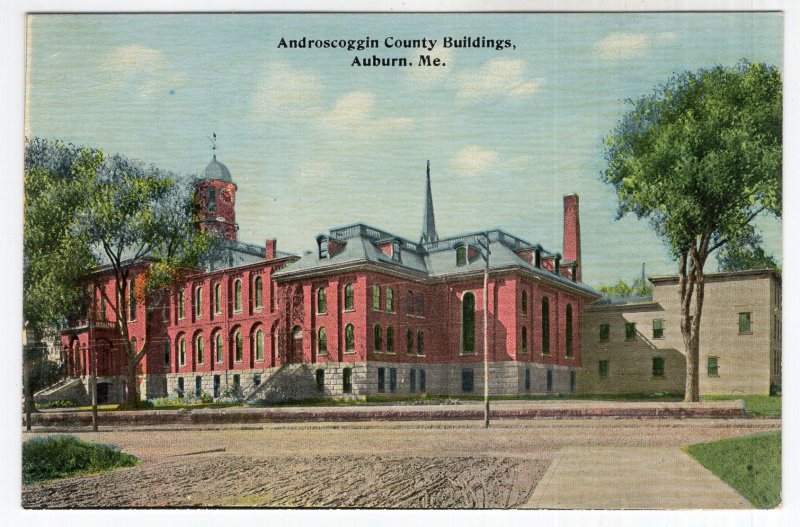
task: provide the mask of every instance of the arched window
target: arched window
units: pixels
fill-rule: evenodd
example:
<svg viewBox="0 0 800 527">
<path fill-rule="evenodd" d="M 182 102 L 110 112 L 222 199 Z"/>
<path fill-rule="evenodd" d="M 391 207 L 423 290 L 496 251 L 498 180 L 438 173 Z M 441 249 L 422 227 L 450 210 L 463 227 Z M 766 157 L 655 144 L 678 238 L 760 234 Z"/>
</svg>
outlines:
<svg viewBox="0 0 800 527">
<path fill-rule="evenodd" d="M 463 245 L 461 245 L 456 248 L 456 266 L 464 266 L 467 262 L 467 248 Z"/>
<path fill-rule="evenodd" d="M 573 321 L 572 306 L 569 304 L 567 304 L 566 309 L 565 333 L 566 341 L 566 357 L 572 357 L 573 353 Z"/>
<path fill-rule="evenodd" d="M 521 349 L 522 353 L 527 353 L 527 327 L 523 326 L 522 328 L 521 335 Z"/>
<path fill-rule="evenodd" d="M 318 331 L 317 347 L 317 351 L 318 355 L 327 355 L 327 336 L 325 327 L 320 327 Z"/>
<path fill-rule="evenodd" d="M 234 336 L 235 346 L 235 361 L 240 363 L 243 359 L 243 338 L 241 332 L 237 331 Z"/>
<path fill-rule="evenodd" d="M 475 295 L 471 292 L 465 292 L 462 296 L 462 300 L 461 335 L 462 353 L 475 353 Z"/>
<path fill-rule="evenodd" d="M 354 289 L 352 283 L 345 284 L 344 293 L 344 310 L 354 310 Z"/>
<path fill-rule="evenodd" d="M 354 326 L 351 324 L 347 324 L 345 330 L 345 352 L 353 352 L 355 349 L 355 341 Z"/>
<path fill-rule="evenodd" d="M 135 289 L 135 279 L 131 279 L 129 285 L 129 321 L 135 321 L 137 316 L 137 303 Z"/>
<path fill-rule="evenodd" d="M 413 349 L 414 335 L 412 330 L 408 328 L 406 337 L 407 351 L 408 354 L 413 354 Z"/>
<path fill-rule="evenodd" d="M 263 282 L 261 276 L 256 276 L 254 283 L 254 305 L 256 309 L 261 309 L 263 306 L 262 288 Z"/>
<path fill-rule="evenodd" d="M 317 314 L 327 314 L 327 308 L 326 287 L 320 287 L 317 292 Z"/>
<path fill-rule="evenodd" d="M 394 353 L 394 331 L 392 326 L 388 326 L 386 330 L 386 349 L 387 353 Z"/>
<path fill-rule="evenodd" d="M 394 293 L 392 288 L 388 287 L 386 290 L 386 311 L 392 313 L 394 312 Z"/>
<path fill-rule="evenodd" d="M 406 304 L 406 313 L 410 315 L 413 315 L 414 311 L 414 297 L 413 292 L 409 291 L 408 291 L 407 295 Z"/>
<path fill-rule="evenodd" d="M 303 350 L 303 336 L 301 326 L 297 325 L 292 328 L 292 351 L 295 358 L 299 358 L 302 354 Z"/>
<path fill-rule="evenodd" d="M 374 351 L 382 351 L 382 330 L 380 324 L 375 324 L 374 329 Z"/>
<path fill-rule="evenodd" d="M 239 313 L 242 309 L 242 283 L 240 279 L 236 279 L 234 283 L 234 311 Z"/>
<path fill-rule="evenodd" d="M 197 287 L 195 291 L 195 316 L 198 318 L 202 316 L 202 287 Z"/>
<path fill-rule="evenodd" d="M 168 367 L 170 366 L 171 360 L 170 341 L 165 339 L 164 344 L 164 365 Z"/>
<path fill-rule="evenodd" d="M 224 348 L 224 341 L 222 333 L 218 332 L 215 337 L 214 341 L 215 345 L 215 351 L 214 349 L 215 357 L 215 362 L 219 363 L 223 362 Z"/>
<path fill-rule="evenodd" d="M 100 311 L 99 315 L 101 321 L 105 321 L 107 320 L 107 316 L 106 312 L 107 312 L 106 300 L 105 296 L 101 291 L 100 296 Z"/>
<path fill-rule="evenodd" d="M 179 319 L 183 319 L 185 318 L 184 295 L 184 291 L 182 288 L 178 293 L 178 317 Z"/>
<path fill-rule="evenodd" d="M 528 300 L 527 293 L 526 291 L 522 291 L 521 298 L 521 312 L 522 316 L 527 316 L 528 308 Z"/>
<path fill-rule="evenodd" d="M 548 297 L 543 297 L 542 302 L 542 313 L 541 317 L 542 335 L 542 351 L 543 355 L 550 355 L 550 326 L 549 305 L 549 301 Z"/>
<path fill-rule="evenodd" d="M 258 329 L 255 334 L 255 361 L 263 361 L 264 357 L 264 342 L 263 331 L 260 329 Z"/>
<path fill-rule="evenodd" d="M 221 284 L 217 283 L 214 288 L 214 310 L 215 314 L 221 313 Z"/>
<path fill-rule="evenodd" d="M 372 306 L 373 310 L 380 310 L 381 304 L 381 292 L 380 285 L 373 285 L 372 292 Z"/>
<path fill-rule="evenodd" d="M 415 314 L 418 316 L 424 316 L 424 296 L 423 294 L 419 294 L 416 298 L 416 305 Z"/>
<path fill-rule="evenodd" d="M 277 360 L 280 350 L 279 341 L 280 343 L 279 331 L 277 325 L 273 328 L 271 338 L 272 343 L 273 363 Z"/>
<path fill-rule="evenodd" d="M 419 355 L 423 355 L 424 353 L 423 338 L 423 332 L 421 329 L 417 334 L 417 354 Z"/>
<path fill-rule="evenodd" d="M 179 341 L 179 365 L 181 366 L 185 366 L 186 362 L 186 356 L 185 352 L 186 348 L 185 339 L 184 337 L 181 337 Z"/>
<path fill-rule="evenodd" d="M 204 364 L 204 344 L 202 334 L 198 334 L 196 338 L 196 355 L 198 364 Z"/>
</svg>

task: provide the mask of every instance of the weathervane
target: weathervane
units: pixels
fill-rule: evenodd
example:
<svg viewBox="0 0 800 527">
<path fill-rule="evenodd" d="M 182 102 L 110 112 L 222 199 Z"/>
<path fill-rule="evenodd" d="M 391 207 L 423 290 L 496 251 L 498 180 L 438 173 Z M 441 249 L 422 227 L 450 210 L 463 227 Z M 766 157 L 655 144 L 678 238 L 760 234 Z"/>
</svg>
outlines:
<svg viewBox="0 0 800 527">
<path fill-rule="evenodd" d="M 211 143 L 212 152 L 215 152 L 217 148 L 216 141 L 216 134 L 217 133 L 213 132 L 211 137 L 208 137 L 208 138 Z"/>
</svg>

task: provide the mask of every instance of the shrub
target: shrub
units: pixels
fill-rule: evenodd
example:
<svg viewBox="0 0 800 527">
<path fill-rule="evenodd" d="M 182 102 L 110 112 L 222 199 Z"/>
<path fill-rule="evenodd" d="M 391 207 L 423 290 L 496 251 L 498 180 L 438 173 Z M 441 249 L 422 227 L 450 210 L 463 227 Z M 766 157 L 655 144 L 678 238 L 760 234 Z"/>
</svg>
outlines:
<svg viewBox="0 0 800 527">
<path fill-rule="evenodd" d="M 35 407 L 41 409 L 56 408 L 67 408 L 74 407 L 78 406 L 77 402 L 72 399 L 68 399 L 64 400 L 55 400 L 45 403 L 36 403 Z"/>
<path fill-rule="evenodd" d="M 139 459 L 132 455 L 121 452 L 118 446 L 85 442 L 67 434 L 29 439 L 23 443 L 22 462 L 22 477 L 24 485 L 42 481 L 83 475 L 111 470 L 118 468 L 135 466 L 139 464 Z"/>
</svg>

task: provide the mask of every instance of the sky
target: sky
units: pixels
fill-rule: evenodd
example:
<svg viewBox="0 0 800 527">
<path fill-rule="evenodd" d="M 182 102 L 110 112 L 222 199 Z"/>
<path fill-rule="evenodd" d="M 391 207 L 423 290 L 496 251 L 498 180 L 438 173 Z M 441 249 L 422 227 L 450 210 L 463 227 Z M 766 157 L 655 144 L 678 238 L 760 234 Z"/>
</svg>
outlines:
<svg viewBox="0 0 800 527">
<path fill-rule="evenodd" d="M 617 221 L 614 190 L 599 179 L 604 166 L 603 141 L 630 106 L 626 101 L 649 93 L 675 73 L 745 60 L 782 66 L 783 17 L 776 13 L 429 14 L 31 15 L 28 20 L 26 135 L 47 137 L 116 152 L 184 174 L 199 174 L 212 158 L 209 135 L 217 133 L 217 158 L 228 166 L 237 185 L 237 217 L 240 240 L 260 244 L 277 237 L 279 249 L 299 254 L 315 246 L 314 236 L 338 225 L 363 222 L 418 241 L 423 217 L 426 163 L 429 159 L 439 237 L 498 227 L 552 251 L 562 251 L 562 195 L 576 192 L 580 196 L 584 281 L 593 286 L 636 278 L 645 262 L 648 274 L 674 274 L 678 268 L 647 223 L 627 217 Z M 280 39 L 377 39 L 381 47 L 362 51 L 335 49 L 280 49 Z M 443 48 L 443 37 L 511 40 L 512 48 Z M 781 257 L 781 221 L 768 219 L 759 222 L 768 251 Z M 375 56 L 411 58 L 412 67 L 353 67 L 352 59 Z M 385 48 L 385 38 L 437 40 L 434 50 Z M 425 54 L 440 58 L 444 67 L 416 67 L 418 56 Z"/>
</svg>

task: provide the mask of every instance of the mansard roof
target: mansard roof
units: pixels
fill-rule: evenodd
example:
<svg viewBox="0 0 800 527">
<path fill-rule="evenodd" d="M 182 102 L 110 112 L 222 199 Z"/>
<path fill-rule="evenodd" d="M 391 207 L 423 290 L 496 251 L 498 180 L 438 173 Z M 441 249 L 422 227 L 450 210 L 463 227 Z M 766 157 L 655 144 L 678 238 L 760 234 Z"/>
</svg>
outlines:
<svg viewBox="0 0 800 527">
<path fill-rule="evenodd" d="M 327 235 L 318 236 L 320 243 L 327 243 L 327 252 L 321 247 L 314 251 L 308 251 L 299 259 L 274 275 L 276 279 L 288 279 L 339 272 L 366 265 L 386 272 L 405 274 L 411 279 L 423 280 L 434 279 L 446 279 L 483 272 L 485 264 L 478 251 L 478 240 L 484 238 L 484 232 L 474 232 L 423 243 L 416 243 L 397 235 L 362 223 L 331 229 Z M 519 252 L 539 248 L 546 259 L 557 255 L 499 229 L 485 231 L 489 238 L 490 258 L 490 270 L 520 270 L 595 297 L 601 296 L 583 283 L 572 281 L 561 275 L 542 268 L 538 268 L 519 254 Z M 454 250 L 460 246 L 476 249 L 463 265 L 457 265 Z M 392 252 L 399 248 L 399 257 L 388 254 L 381 248 L 385 244 L 392 244 Z M 569 266 L 573 262 L 563 262 Z"/>
</svg>

